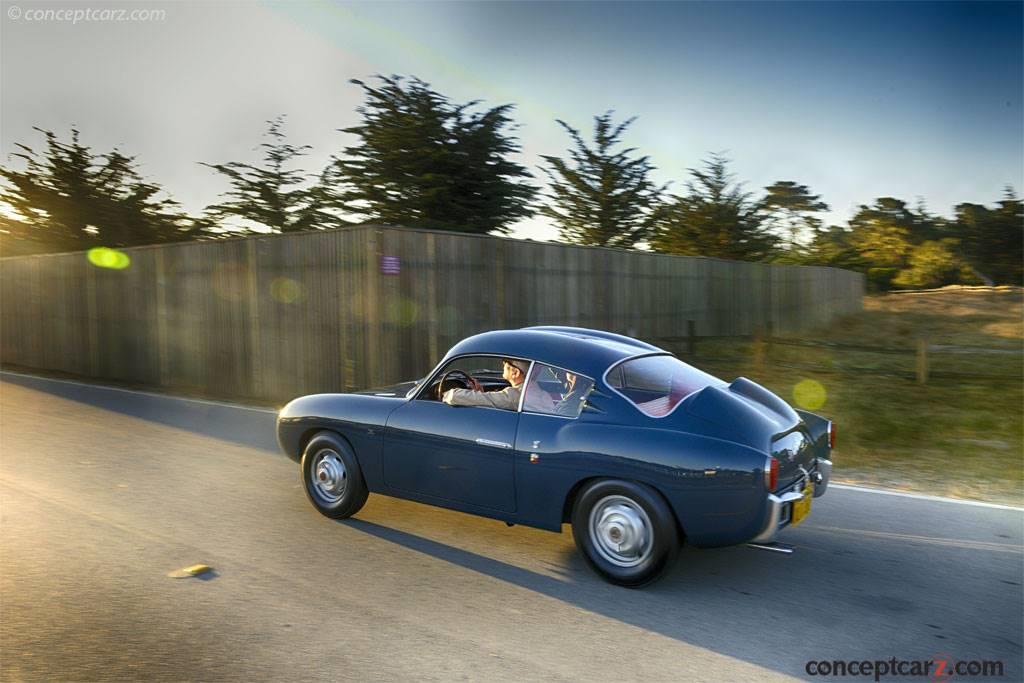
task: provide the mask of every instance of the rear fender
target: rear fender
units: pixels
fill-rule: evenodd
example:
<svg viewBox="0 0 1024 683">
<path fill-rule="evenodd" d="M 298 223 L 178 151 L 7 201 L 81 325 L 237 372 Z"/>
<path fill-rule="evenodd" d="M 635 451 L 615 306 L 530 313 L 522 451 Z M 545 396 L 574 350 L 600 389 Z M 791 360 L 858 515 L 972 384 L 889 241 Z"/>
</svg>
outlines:
<svg viewBox="0 0 1024 683">
<path fill-rule="evenodd" d="M 828 428 L 830 421 L 826 418 L 804 410 L 797 409 L 796 412 L 805 425 L 814 447 L 816 457 L 831 459 L 829 443 Z"/>
<path fill-rule="evenodd" d="M 735 529 L 745 529 L 761 515 L 766 494 L 763 482 L 765 454 L 740 444 L 669 429 L 648 429 L 619 425 L 576 425 L 569 423 L 548 438 L 535 441 L 518 439 L 516 478 L 518 509 L 523 520 L 557 531 L 568 518 L 576 495 L 589 482 L 596 479 L 623 479 L 645 484 L 659 492 L 669 504 L 684 534 L 692 538 L 702 539 Z"/>
</svg>

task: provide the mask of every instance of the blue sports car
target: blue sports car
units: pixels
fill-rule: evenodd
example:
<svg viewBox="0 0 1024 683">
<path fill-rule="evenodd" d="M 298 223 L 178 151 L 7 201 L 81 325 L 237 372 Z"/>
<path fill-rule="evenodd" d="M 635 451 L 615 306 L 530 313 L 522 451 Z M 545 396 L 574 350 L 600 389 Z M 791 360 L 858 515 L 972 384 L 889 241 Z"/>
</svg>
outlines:
<svg viewBox="0 0 1024 683">
<path fill-rule="evenodd" d="M 656 578 L 672 561 L 683 541 L 699 547 L 773 542 L 779 530 L 808 516 L 812 498 L 822 495 L 828 486 L 836 430 L 828 419 L 793 408 L 777 396 L 744 377 L 728 384 L 649 344 L 622 335 L 570 327 L 537 327 L 477 334 L 456 344 L 426 379 L 352 394 L 317 394 L 294 399 L 280 411 L 276 427 L 281 448 L 300 465 L 306 495 L 319 512 L 336 520 L 356 514 L 373 492 L 558 532 L 569 521 L 578 549 L 597 572 L 615 584 L 637 587 Z"/>
</svg>

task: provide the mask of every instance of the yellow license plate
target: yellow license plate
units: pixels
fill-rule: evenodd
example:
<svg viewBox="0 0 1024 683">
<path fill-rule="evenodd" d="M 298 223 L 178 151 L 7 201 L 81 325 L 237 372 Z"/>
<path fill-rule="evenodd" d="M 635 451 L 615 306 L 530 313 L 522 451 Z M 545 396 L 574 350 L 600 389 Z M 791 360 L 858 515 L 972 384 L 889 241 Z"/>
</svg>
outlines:
<svg viewBox="0 0 1024 683">
<path fill-rule="evenodd" d="M 813 495 L 813 489 L 810 485 L 803 490 L 804 496 L 800 501 L 795 501 L 792 505 L 791 525 L 795 526 L 801 522 L 809 513 L 811 508 L 811 502 Z"/>
</svg>

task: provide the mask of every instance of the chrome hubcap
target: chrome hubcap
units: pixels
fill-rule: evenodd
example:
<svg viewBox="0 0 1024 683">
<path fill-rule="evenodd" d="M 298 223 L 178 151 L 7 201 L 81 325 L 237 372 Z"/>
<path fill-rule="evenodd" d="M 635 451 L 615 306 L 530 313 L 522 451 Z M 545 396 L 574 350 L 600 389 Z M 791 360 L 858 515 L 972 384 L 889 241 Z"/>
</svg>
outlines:
<svg viewBox="0 0 1024 683">
<path fill-rule="evenodd" d="M 313 491 L 319 499 L 328 504 L 337 503 L 344 495 L 347 485 L 347 473 L 344 463 L 338 454 L 332 450 L 327 449 L 318 453 L 313 466 Z"/>
<path fill-rule="evenodd" d="M 650 519 L 641 506 L 631 499 L 619 494 L 602 498 L 591 510 L 589 524 L 591 536 L 596 550 L 603 558 L 620 567 L 632 567 L 641 563 L 650 555 L 653 535 Z"/>
</svg>

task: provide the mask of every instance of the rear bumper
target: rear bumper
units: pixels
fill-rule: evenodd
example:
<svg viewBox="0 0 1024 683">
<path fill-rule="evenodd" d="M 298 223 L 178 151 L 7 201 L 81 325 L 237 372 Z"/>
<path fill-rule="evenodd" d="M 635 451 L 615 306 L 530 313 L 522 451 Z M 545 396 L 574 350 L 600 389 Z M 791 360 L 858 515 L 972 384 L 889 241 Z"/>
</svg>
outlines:
<svg viewBox="0 0 1024 683">
<path fill-rule="evenodd" d="M 786 492 L 778 494 L 768 494 L 766 505 L 767 511 L 764 524 L 760 533 L 749 541 L 756 543 L 766 543 L 774 541 L 779 530 L 788 526 L 791 506 L 794 502 L 802 500 L 807 495 L 805 483 L 808 476 L 813 484 L 813 497 L 819 497 L 824 494 L 829 484 L 832 467 L 832 463 L 829 459 L 817 458 L 815 468 Z"/>
<path fill-rule="evenodd" d="M 817 498 L 823 495 L 827 489 L 829 485 L 833 465 L 831 460 L 823 458 L 816 458 L 816 470 L 810 474 L 814 483 L 814 492 L 813 497 Z"/>
</svg>

